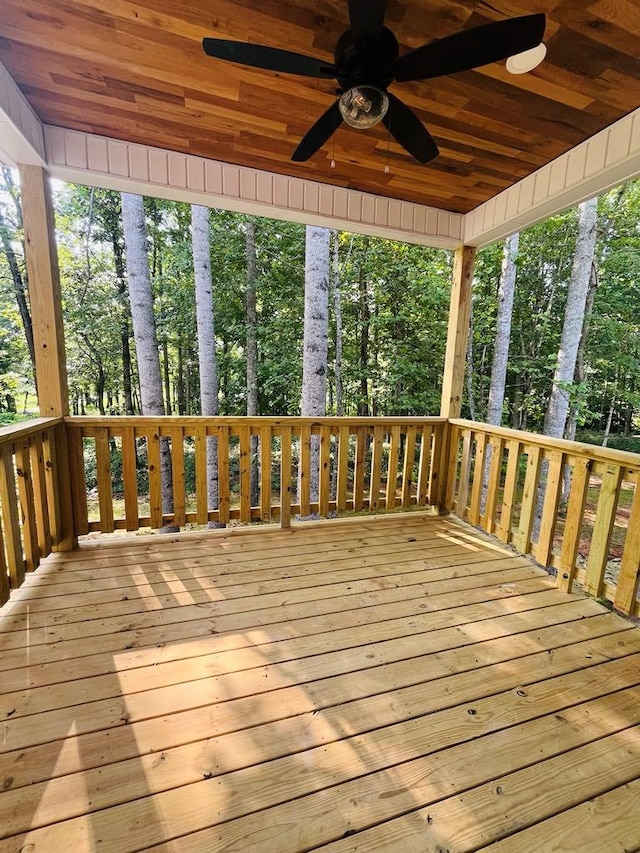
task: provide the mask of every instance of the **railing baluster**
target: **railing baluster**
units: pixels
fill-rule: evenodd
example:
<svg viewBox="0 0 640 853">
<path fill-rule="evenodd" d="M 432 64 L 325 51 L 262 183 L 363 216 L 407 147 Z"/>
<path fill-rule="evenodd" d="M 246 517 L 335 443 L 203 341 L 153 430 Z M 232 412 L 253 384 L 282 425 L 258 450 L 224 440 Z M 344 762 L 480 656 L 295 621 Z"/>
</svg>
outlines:
<svg viewBox="0 0 640 853">
<path fill-rule="evenodd" d="M 280 524 L 282 528 L 289 528 L 291 521 L 291 443 L 292 431 L 290 426 L 283 426 L 280 431 L 281 437 L 281 464 L 280 493 Z"/>
<path fill-rule="evenodd" d="M 416 501 L 418 506 L 426 506 L 430 501 L 429 476 L 430 472 L 431 454 L 431 449 L 433 430 L 431 426 L 426 425 L 422 427 L 421 434 L 420 450 Z"/>
<path fill-rule="evenodd" d="M 251 464 L 250 441 L 250 431 L 248 426 L 241 426 L 238 428 L 240 455 L 240 521 L 245 523 L 251 521 Z"/>
<path fill-rule="evenodd" d="M 587 499 L 591 465 L 591 460 L 578 457 L 574 460 L 573 474 L 567 507 L 565 527 L 563 533 L 557 580 L 558 587 L 565 592 L 570 592 L 576 569 L 576 563 L 582 531 L 583 518 Z"/>
<path fill-rule="evenodd" d="M 633 613 L 635 608 L 640 574 L 640 477 L 636 472 L 634 497 L 632 502 L 623 552 L 620 567 L 620 571 L 615 595 L 614 606 L 627 614 Z"/>
<path fill-rule="evenodd" d="M 345 510 L 347 501 L 349 449 L 350 441 L 350 431 L 348 426 L 340 426 L 339 431 L 338 460 L 337 483 L 337 493 L 336 497 L 337 511 L 339 513 Z"/>
<path fill-rule="evenodd" d="M 86 535 L 89 531 L 86 483 L 86 474 L 85 470 L 82 432 L 81 428 L 72 427 L 67 429 L 68 448 L 71 483 L 71 494 L 73 506 L 74 526 L 76 535 Z M 123 478 L 125 473 L 123 464 Z"/>
<path fill-rule="evenodd" d="M 45 472 L 45 479 L 47 502 L 49 513 L 49 524 L 52 540 L 52 547 L 56 547 L 62 541 L 62 521 L 60 501 L 60 494 L 58 486 L 58 478 L 57 461 L 54 428 L 46 430 L 43 436 L 43 456 Z"/>
<path fill-rule="evenodd" d="M 379 509 L 381 477 L 383 442 L 384 433 L 382 427 L 378 426 L 374 426 L 373 433 L 372 454 L 370 480 L 369 509 L 375 510 Z"/>
<path fill-rule="evenodd" d="M 516 548 L 524 554 L 529 553 L 531 534 L 533 527 L 536 506 L 541 457 L 541 448 L 537 445 L 527 447 L 527 467 L 523 492 L 518 533 L 514 541 Z"/>
<path fill-rule="evenodd" d="M 306 424 L 300 427 L 299 442 L 299 474 L 298 479 L 299 489 L 300 515 L 303 517 L 310 515 L 310 489 L 311 467 L 311 427 Z"/>
<path fill-rule="evenodd" d="M 481 505 L 485 471 L 485 452 L 487 441 L 487 436 L 484 432 L 477 434 L 476 441 L 476 450 L 473 477 L 473 481 L 471 491 L 471 498 L 468 517 L 471 524 L 478 526 L 480 521 Z"/>
<path fill-rule="evenodd" d="M 173 427 L 169 430 L 169 434 L 171 441 L 172 473 L 173 499 L 174 508 L 173 519 L 173 524 L 179 527 L 183 527 L 186 523 L 186 501 L 184 467 L 184 433 L 182 427 Z"/>
<path fill-rule="evenodd" d="M 319 515 L 325 518 L 328 514 L 328 509 L 330 493 L 330 476 L 331 472 L 330 467 L 331 433 L 330 427 L 322 425 L 320 429 L 320 458 L 319 481 Z"/>
<path fill-rule="evenodd" d="M 219 522 L 223 524 L 228 524 L 230 517 L 230 483 L 229 479 L 230 475 L 229 468 L 229 427 L 223 426 L 218 427 L 218 463 L 219 517 Z"/>
<path fill-rule="evenodd" d="M 604 575 L 608 559 L 611 536 L 616 514 L 620 489 L 622 480 L 622 468 L 618 465 L 607 465 L 602 480 L 586 571 L 585 589 L 590 594 L 596 597 L 600 595 L 604 581 Z"/>
<path fill-rule="evenodd" d="M 411 489 L 413 474 L 413 469 L 415 458 L 415 444 L 417 429 L 415 425 L 411 425 L 407 428 L 406 435 L 405 451 L 403 463 L 402 486 L 402 506 L 407 508 L 411 503 Z"/>
<path fill-rule="evenodd" d="M 508 452 L 508 457 L 503 494 L 500 522 L 496 529 L 497 538 L 506 543 L 510 543 L 512 536 L 512 525 L 519 471 L 519 463 L 521 452 L 521 444 L 517 441 L 511 440 L 507 442 Z"/>
<path fill-rule="evenodd" d="M 487 488 L 484 508 L 482 516 L 482 526 L 485 531 L 492 534 L 495 528 L 495 514 L 501 475 L 504 447 L 504 440 L 496 437 L 491 437 L 490 442 L 490 459 Z"/>
<path fill-rule="evenodd" d="M 472 432 L 470 429 L 465 429 L 462 438 L 462 451 L 459 480 L 459 484 L 456 505 L 456 513 L 461 519 L 465 519 L 468 514 L 468 504 L 472 457 L 471 458 Z"/>
<path fill-rule="evenodd" d="M 95 431 L 96 463 L 101 532 L 109 533 L 114 531 L 114 519 L 109 437 L 109 428 L 98 427 Z"/>
<path fill-rule="evenodd" d="M 45 472 L 42 439 L 40 435 L 32 435 L 30 439 L 29 449 L 31 462 L 32 484 L 33 484 L 38 542 L 40 557 L 43 558 L 51 553 L 52 543 L 49 521 L 49 513 L 47 499 Z M 82 471 L 82 485 L 86 518 L 86 490 L 84 484 L 84 465 Z"/>
<path fill-rule="evenodd" d="M 356 429 L 356 444 L 354 474 L 353 499 L 353 507 L 354 511 L 360 511 L 363 509 L 364 495 L 364 486 L 367 432 L 366 427 L 358 426 Z"/>
<path fill-rule="evenodd" d="M 557 516 L 562 485 L 562 477 L 564 465 L 564 458 L 562 452 L 550 452 L 548 470 L 546 479 L 544 500 L 535 555 L 537 562 L 547 567 L 550 563 L 557 520 Z"/>
<path fill-rule="evenodd" d="M 36 522 L 35 503 L 32 482 L 29 449 L 29 442 L 26 438 L 16 444 L 15 451 L 15 459 L 22 527 L 22 534 L 24 554 L 24 563 L 26 571 L 34 571 L 40 562 Z"/>
<path fill-rule="evenodd" d="M 159 424 L 155 429 L 149 430 L 146 436 L 147 442 L 148 471 L 149 483 L 150 524 L 152 529 L 160 529 L 163 525 L 162 488 L 161 471 L 160 431 Z"/>
<path fill-rule="evenodd" d="M 260 492 L 261 520 L 265 522 L 269 521 L 271 517 L 272 466 L 272 430 L 270 426 L 264 426 L 260 428 L 260 473 L 261 477 L 260 488 Z"/>
<path fill-rule="evenodd" d="M 207 524 L 209 507 L 208 502 L 208 475 L 207 430 L 206 426 L 200 425 L 193 428 L 195 459 L 196 516 L 196 523 L 202 525 Z"/>
<path fill-rule="evenodd" d="M 393 509 L 395 506 L 398 475 L 398 468 L 401 437 L 401 426 L 392 426 L 390 432 L 390 446 L 388 460 L 385 505 L 387 509 Z"/>
<path fill-rule="evenodd" d="M 4 537 L 2 531 L 2 526 L 0 523 L 0 606 L 8 600 L 10 595 L 10 590 L 9 577 L 7 568 L 7 564 L 5 556 L 5 550 Z"/>
<path fill-rule="evenodd" d="M 25 569 L 20 531 L 18 505 L 13 458 L 12 445 L 6 444 L 1 448 L 0 457 L 0 506 L 2 510 L 2 518 L 5 536 L 5 545 L 8 568 L 12 588 L 17 588 L 23 583 L 25 575 Z"/>
</svg>

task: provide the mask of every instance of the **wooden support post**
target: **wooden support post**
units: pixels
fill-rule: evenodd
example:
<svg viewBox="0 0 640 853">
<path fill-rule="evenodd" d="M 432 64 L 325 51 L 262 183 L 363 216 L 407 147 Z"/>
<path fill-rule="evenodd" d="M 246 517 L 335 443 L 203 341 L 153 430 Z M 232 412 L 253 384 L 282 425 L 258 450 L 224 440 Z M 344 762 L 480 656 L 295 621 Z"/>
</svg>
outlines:
<svg viewBox="0 0 640 853">
<path fill-rule="evenodd" d="M 21 165 L 19 169 L 23 214 L 29 297 L 32 315 L 39 408 L 42 417 L 64 417 L 69 415 L 67 380 L 57 248 L 55 238 L 54 218 L 47 176 L 44 170 L 37 166 Z M 76 543 L 73 519 L 67 440 L 64 425 L 56 429 L 57 488 L 60 493 L 60 538 L 54 544 L 54 550 L 71 550 Z"/>
<path fill-rule="evenodd" d="M 470 246 L 463 246 L 456 250 L 454 261 L 447 341 L 442 387 L 441 408 L 440 416 L 450 418 L 460 417 L 463 384 L 464 380 L 471 299 L 472 282 L 476 249 Z"/>
</svg>

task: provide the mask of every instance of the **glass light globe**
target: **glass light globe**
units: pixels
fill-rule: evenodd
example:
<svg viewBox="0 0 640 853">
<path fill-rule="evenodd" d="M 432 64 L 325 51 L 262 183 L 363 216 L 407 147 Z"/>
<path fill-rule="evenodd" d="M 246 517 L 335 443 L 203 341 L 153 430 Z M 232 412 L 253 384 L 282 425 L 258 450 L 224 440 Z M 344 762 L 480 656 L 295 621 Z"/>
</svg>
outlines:
<svg viewBox="0 0 640 853">
<path fill-rule="evenodd" d="M 387 113 L 389 102 L 387 94 L 376 87 L 364 85 L 351 88 L 344 92 L 339 99 L 339 108 L 344 121 L 352 127 L 362 129 L 371 127 L 380 122 Z"/>
</svg>

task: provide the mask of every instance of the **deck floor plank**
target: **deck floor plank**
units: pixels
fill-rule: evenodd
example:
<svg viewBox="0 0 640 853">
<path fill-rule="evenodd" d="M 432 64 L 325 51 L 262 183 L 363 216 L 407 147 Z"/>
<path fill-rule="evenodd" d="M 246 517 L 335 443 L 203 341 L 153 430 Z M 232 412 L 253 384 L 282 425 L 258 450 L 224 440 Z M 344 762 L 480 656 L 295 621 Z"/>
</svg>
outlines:
<svg viewBox="0 0 640 853">
<path fill-rule="evenodd" d="M 129 540 L 50 557 L 0 613 L 0 853 L 54 850 L 175 853 L 245 850 L 267 853 L 374 851 L 546 851 L 578 830 L 581 851 L 609 853 L 611 837 L 630 850 L 640 849 L 640 822 L 623 816 L 640 776 L 640 631 L 591 600 L 560 592 L 543 570 L 455 520 L 412 514 L 294 526 L 291 530 L 233 531 L 142 542 Z M 591 835 L 579 820 L 595 813 L 599 820 Z M 611 835 L 599 830 L 619 821 Z"/>
</svg>

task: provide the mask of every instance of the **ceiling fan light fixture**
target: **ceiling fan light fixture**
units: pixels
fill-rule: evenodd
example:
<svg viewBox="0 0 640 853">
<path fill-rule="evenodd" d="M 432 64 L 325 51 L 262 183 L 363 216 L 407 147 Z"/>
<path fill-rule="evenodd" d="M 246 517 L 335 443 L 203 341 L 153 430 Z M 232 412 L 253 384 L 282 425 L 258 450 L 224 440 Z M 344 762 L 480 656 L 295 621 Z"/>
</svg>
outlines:
<svg viewBox="0 0 640 853">
<path fill-rule="evenodd" d="M 509 72 L 513 74 L 523 74 L 531 71 L 541 64 L 546 57 L 547 47 L 542 43 L 531 49 L 509 57 L 506 61 L 506 67 Z"/>
<path fill-rule="evenodd" d="M 389 99 L 386 92 L 376 87 L 367 85 L 353 87 L 347 90 L 340 96 L 339 103 L 340 114 L 346 123 L 352 127 L 359 129 L 364 129 L 372 127 L 380 122 L 387 113 L 389 106 Z"/>
</svg>

